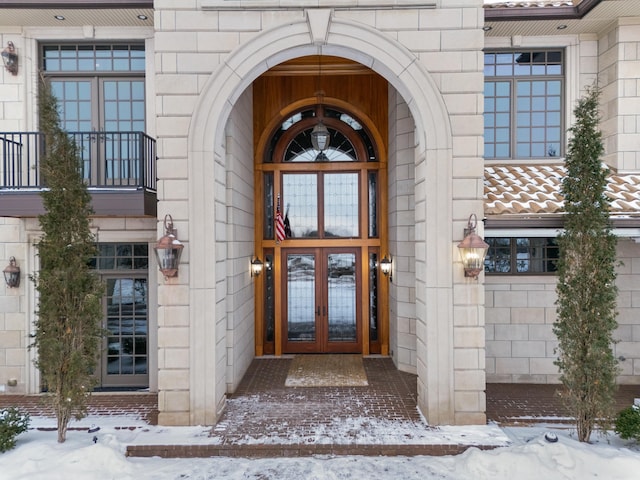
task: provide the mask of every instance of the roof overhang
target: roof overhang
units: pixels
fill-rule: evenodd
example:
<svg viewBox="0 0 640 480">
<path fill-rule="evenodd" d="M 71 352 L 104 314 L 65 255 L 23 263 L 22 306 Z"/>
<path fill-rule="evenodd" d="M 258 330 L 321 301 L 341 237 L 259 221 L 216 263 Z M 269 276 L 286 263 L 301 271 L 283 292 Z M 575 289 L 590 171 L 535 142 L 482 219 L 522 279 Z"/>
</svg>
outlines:
<svg viewBox="0 0 640 480">
<path fill-rule="evenodd" d="M 581 19 L 586 15 L 594 8 L 604 0 L 583 0 L 572 6 L 563 5 L 561 6 L 524 6 L 533 2 L 522 2 L 523 6 L 504 7 L 485 6 L 485 22 L 494 21 L 503 21 L 518 20 L 522 21 L 541 20 Z"/>
<path fill-rule="evenodd" d="M 0 8 L 31 9 L 45 9 L 49 8 L 56 9 L 100 9 L 123 8 L 153 8 L 153 0 L 97 0 L 92 1 L 82 0 L 66 0 L 58 1 L 36 0 L 21 0 L 17 1 L 11 0 L 0 0 Z"/>
</svg>

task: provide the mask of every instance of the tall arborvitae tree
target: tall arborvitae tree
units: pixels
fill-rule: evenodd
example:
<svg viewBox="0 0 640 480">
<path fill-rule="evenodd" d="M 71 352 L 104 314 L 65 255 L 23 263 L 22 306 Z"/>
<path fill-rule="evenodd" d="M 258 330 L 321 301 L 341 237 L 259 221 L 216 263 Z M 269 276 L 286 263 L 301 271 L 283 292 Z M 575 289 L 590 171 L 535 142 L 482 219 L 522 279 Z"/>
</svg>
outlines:
<svg viewBox="0 0 640 480">
<path fill-rule="evenodd" d="M 604 149 L 599 127 L 599 90 L 595 87 L 588 90 L 575 109 L 575 123 L 570 130 L 572 134 L 565 162 L 567 171 L 562 187 L 565 204 L 565 232 L 559 237 L 560 257 L 558 265 L 557 304 L 557 320 L 553 328 L 559 342 L 556 364 L 560 368 L 562 382 L 566 390 L 567 405 L 576 419 L 578 439 L 582 442 L 589 441 L 593 427 L 607 425 L 610 419 L 616 387 L 617 363 L 613 353 L 613 333 L 616 327 L 616 238 L 611 231 L 609 217 L 610 203 L 606 195 L 608 169 L 600 162 Z"/>
<path fill-rule="evenodd" d="M 83 179 L 78 149 L 67 133 L 61 127 L 56 100 L 45 82 L 41 81 L 39 95 L 40 129 L 44 136 L 45 151 L 40 164 L 41 181 L 47 186 L 42 195 L 45 213 L 38 217 L 43 234 L 37 245 L 40 259 L 40 271 L 34 278 L 39 304 L 33 347 L 37 348 L 37 365 L 57 416 L 58 442 L 64 442 L 69 421 L 72 417 L 79 419 L 86 416 L 88 398 L 95 384 L 93 373 L 96 367 L 101 340 L 101 301 L 103 287 L 99 277 L 89 269 L 89 262 L 96 253 L 96 245 L 90 229 L 91 199 Z"/>
</svg>

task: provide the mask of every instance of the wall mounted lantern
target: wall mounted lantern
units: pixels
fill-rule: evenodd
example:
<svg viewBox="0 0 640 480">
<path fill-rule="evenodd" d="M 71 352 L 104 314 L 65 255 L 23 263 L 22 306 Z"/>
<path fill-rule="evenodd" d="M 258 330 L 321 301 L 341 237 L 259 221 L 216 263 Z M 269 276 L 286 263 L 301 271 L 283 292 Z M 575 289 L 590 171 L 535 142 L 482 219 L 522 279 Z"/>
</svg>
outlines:
<svg viewBox="0 0 640 480">
<path fill-rule="evenodd" d="M 1 52 L 2 59 L 5 67 L 13 76 L 17 75 L 18 71 L 18 56 L 15 49 L 13 42 L 9 41 L 6 48 Z"/>
<path fill-rule="evenodd" d="M 386 256 L 384 258 L 380 260 L 380 269 L 383 274 L 388 277 L 390 282 L 392 282 L 392 261 L 390 257 Z"/>
<path fill-rule="evenodd" d="M 16 259 L 12 256 L 10 259 L 9 264 L 3 271 L 5 279 L 6 285 L 10 288 L 17 288 L 20 283 L 20 268 L 16 264 Z"/>
<path fill-rule="evenodd" d="M 180 259 L 184 246 L 177 238 L 177 231 L 173 226 L 173 221 L 171 215 L 167 214 L 164 219 L 164 226 L 165 232 L 164 236 L 160 238 L 154 247 L 160 271 L 161 271 L 165 278 L 177 276 Z"/>
<path fill-rule="evenodd" d="M 475 214 L 471 214 L 469 218 L 467 227 L 464 231 L 465 238 L 458 245 L 466 277 L 478 278 L 479 274 L 484 268 L 484 261 L 489 245 L 478 235 L 475 232 L 477 224 L 477 218 Z"/>
<path fill-rule="evenodd" d="M 251 261 L 251 277 L 257 277 L 262 273 L 264 266 L 263 262 L 257 257 Z"/>
</svg>

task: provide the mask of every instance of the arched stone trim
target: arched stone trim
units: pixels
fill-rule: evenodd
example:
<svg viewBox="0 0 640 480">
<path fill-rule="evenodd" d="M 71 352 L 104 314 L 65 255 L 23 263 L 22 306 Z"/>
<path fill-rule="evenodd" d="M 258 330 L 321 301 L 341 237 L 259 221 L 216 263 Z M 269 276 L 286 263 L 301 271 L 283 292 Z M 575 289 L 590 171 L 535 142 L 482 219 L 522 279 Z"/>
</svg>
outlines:
<svg viewBox="0 0 640 480">
<path fill-rule="evenodd" d="M 325 43 L 313 43 L 319 37 L 317 26 L 314 35 L 306 18 L 261 33 L 236 49 L 212 75 L 202 90 L 189 130 L 189 232 L 191 257 L 200 260 L 190 264 L 191 374 L 191 424 L 211 423 L 211 415 L 220 405 L 222 392 L 218 391 L 225 379 L 216 378 L 216 365 L 224 354 L 216 352 L 208 339 L 216 327 L 203 320 L 205 312 L 216 311 L 216 285 L 216 262 L 211 250 L 216 240 L 216 230 L 220 224 L 211 208 L 195 208 L 196 204 L 214 206 L 216 179 L 216 162 L 224 157 L 225 124 L 236 101 L 258 76 L 273 66 L 296 57 L 318 54 L 339 56 L 353 60 L 367 66 L 387 79 L 402 96 L 408 105 L 416 125 L 416 296 L 419 391 L 419 406 L 432 423 L 454 423 L 452 268 L 452 134 L 446 107 L 434 81 L 415 55 L 391 38 L 368 26 L 339 18 L 329 17 Z M 216 337 L 217 348 L 224 348 L 224 343 Z M 198 217 L 198 212 L 208 211 L 206 216 Z"/>
</svg>

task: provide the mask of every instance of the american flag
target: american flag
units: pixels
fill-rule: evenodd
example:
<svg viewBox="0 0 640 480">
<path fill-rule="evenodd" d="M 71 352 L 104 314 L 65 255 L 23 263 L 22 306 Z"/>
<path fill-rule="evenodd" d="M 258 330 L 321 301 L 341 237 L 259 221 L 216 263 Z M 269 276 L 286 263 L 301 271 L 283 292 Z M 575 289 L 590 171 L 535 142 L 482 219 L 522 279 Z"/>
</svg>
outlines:
<svg viewBox="0 0 640 480">
<path fill-rule="evenodd" d="M 275 223 L 276 237 L 276 241 L 279 242 L 283 241 L 286 237 L 285 228 L 285 224 L 281 213 L 280 206 L 280 197 L 278 194 L 277 205 Z"/>
</svg>

